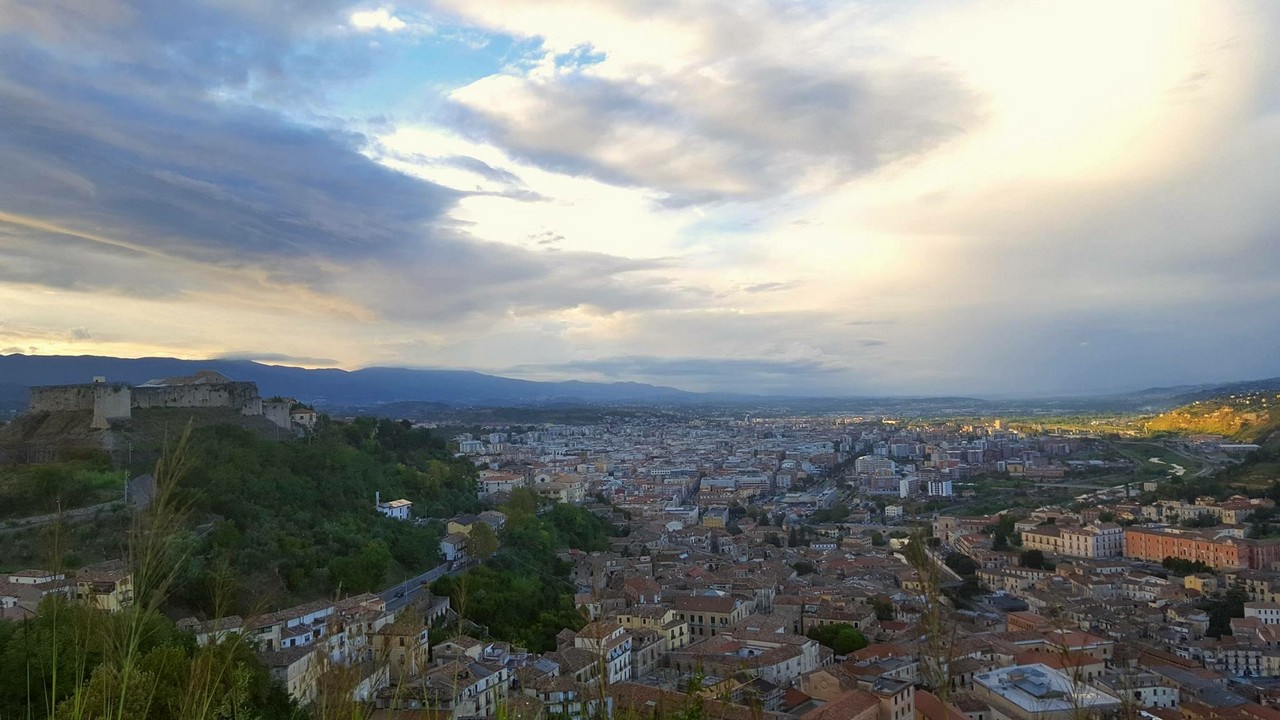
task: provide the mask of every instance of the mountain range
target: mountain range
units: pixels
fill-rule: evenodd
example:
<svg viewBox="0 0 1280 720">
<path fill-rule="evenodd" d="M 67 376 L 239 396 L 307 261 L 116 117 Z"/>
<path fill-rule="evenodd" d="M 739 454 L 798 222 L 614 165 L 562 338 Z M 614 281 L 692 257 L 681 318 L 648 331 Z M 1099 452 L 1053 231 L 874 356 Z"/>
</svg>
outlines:
<svg viewBox="0 0 1280 720">
<path fill-rule="evenodd" d="M 200 370 L 215 370 L 235 380 L 256 382 L 263 396 L 285 395 L 322 408 L 363 408 L 402 403 L 435 403 L 456 407 L 532 406 L 582 404 L 687 405 L 696 404 L 785 406 L 823 411 L 851 409 L 861 412 L 906 412 L 912 414 L 965 414 L 1026 411 L 1033 408 L 1051 412 L 1160 411 L 1201 399 L 1245 390 L 1280 389 L 1280 378 L 1225 384 L 1207 384 L 1148 389 L 1104 396 L 995 401 L 963 397 L 937 398 L 786 398 L 736 394 L 691 392 L 669 387 L 632 382 L 600 383 L 576 381 L 542 382 L 494 376 L 472 371 L 376 367 L 354 370 L 302 368 L 231 359 L 189 360 L 162 357 L 124 358 L 97 356 L 37 356 L 14 354 L 0 356 L 0 409 L 19 410 L 25 407 L 28 386 L 86 383 L 96 376 L 136 384 L 155 378 L 188 375 Z"/>
</svg>

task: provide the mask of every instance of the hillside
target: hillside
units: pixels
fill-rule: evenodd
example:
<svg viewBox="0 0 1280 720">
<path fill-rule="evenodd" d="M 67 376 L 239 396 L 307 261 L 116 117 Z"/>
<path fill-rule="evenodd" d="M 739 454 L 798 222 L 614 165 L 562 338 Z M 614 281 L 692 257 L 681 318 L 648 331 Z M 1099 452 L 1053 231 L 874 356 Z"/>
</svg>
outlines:
<svg viewBox="0 0 1280 720">
<path fill-rule="evenodd" d="M 1269 389 L 1243 390 L 1236 393 L 1198 399 L 1164 413 L 1147 422 L 1146 427 L 1149 432 L 1199 433 L 1220 435 L 1241 441 L 1262 443 L 1280 441 L 1280 392 Z"/>
</svg>

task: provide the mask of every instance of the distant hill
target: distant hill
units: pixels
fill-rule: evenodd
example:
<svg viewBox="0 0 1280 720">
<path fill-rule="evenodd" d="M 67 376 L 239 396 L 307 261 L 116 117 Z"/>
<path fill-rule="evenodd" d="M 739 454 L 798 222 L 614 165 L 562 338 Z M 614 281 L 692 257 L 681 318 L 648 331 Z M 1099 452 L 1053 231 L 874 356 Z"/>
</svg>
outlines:
<svg viewBox="0 0 1280 720">
<path fill-rule="evenodd" d="M 244 360 L 184 360 L 160 357 L 130 359 L 93 356 L 31 356 L 17 354 L 0 356 L 0 415 L 26 407 L 26 387 L 89 382 L 95 376 L 105 376 L 108 380 L 139 383 L 155 378 L 190 374 L 203 369 L 215 370 L 235 380 L 256 382 L 263 397 L 289 396 L 330 411 L 422 413 L 433 404 L 450 408 L 534 407 L 584 405 L 696 405 L 722 409 L 765 408 L 780 412 L 847 412 L 919 417 L 1112 413 L 1154 414 L 1214 397 L 1280 389 L 1280 379 L 1154 388 L 1119 394 L 1029 399 L 990 400 L 968 397 L 791 397 L 691 392 L 643 383 L 541 382 L 501 377 L 470 371 L 374 367 L 352 371 L 270 365 Z"/>
<path fill-rule="evenodd" d="M 94 356 L 31 356 L 18 354 L 0 356 L 0 401 L 25 403 L 25 387 L 89 382 L 95 376 L 106 376 L 109 380 L 140 383 L 153 378 L 187 375 L 202 369 L 216 370 L 235 380 L 256 382 L 263 397 L 282 395 L 324 407 L 358 407 L 405 401 L 437 402 L 457 406 L 480 405 L 528 405 L 575 402 L 584 403 L 650 403 L 698 401 L 703 395 L 671 388 L 638 383 L 540 382 L 499 377 L 470 371 L 373 368 L 350 371 L 335 369 L 307 369 L 238 360 L 183 360 L 159 357 L 131 359 Z"/>
<path fill-rule="evenodd" d="M 1280 378 L 1226 384 L 1188 393 L 1177 398 L 1182 404 L 1161 414 L 1147 423 L 1147 429 L 1156 432 L 1200 433 L 1223 435 L 1242 441 L 1263 443 L 1280 441 Z"/>
</svg>

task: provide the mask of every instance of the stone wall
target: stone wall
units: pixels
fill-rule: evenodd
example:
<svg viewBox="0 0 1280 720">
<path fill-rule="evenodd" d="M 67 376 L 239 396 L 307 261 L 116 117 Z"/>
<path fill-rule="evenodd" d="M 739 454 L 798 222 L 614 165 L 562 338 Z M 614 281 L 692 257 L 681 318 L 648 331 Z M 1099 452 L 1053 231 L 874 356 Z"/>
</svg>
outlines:
<svg viewBox="0 0 1280 720">
<path fill-rule="evenodd" d="M 90 427 L 98 429 L 108 429 L 112 420 L 126 420 L 131 418 L 132 402 L 132 394 L 130 386 L 118 384 L 97 383 L 92 386 L 95 394 L 94 407 L 94 416 Z"/>
<path fill-rule="evenodd" d="M 293 402 L 289 400 L 262 401 L 255 382 L 229 382 L 133 387 L 123 383 L 96 382 L 76 385 L 31 387 L 29 397 L 28 412 L 93 411 L 92 428 L 107 429 L 111 421 L 130 419 L 133 408 L 230 408 L 248 416 L 263 416 L 284 430 L 293 429 L 290 414 Z"/>
<path fill-rule="evenodd" d="M 28 408 L 29 412 L 50 412 L 61 411 L 90 410 L 94 408 L 96 393 L 93 385 L 89 384 L 77 385 L 33 387 L 29 388 L 29 399 Z"/>
<path fill-rule="evenodd" d="M 291 429 L 291 420 L 290 413 L 293 405 L 292 401 L 270 400 L 261 402 L 262 412 L 264 417 L 280 427 L 286 429 Z"/>
<path fill-rule="evenodd" d="M 232 382 L 228 383 L 182 385 L 151 387 L 133 387 L 133 406 L 139 408 L 176 407 L 190 408 L 194 407 L 243 409 L 252 406 L 259 398 L 256 384 L 251 382 Z"/>
</svg>

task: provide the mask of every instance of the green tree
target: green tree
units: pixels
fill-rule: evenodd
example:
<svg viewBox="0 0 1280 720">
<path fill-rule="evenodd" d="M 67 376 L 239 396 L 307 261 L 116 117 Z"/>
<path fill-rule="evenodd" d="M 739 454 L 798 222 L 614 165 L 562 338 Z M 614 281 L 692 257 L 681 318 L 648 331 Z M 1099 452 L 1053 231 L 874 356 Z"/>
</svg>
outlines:
<svg viewBox="0 0 1280 720">
<path fill-rule="evenodd" d="M 1045 569 L 1045 560 L 1044 553 L 1038 549 L 1022 550 L 1019 556 L 1019 565 L 1023 567 L 1034 569 Z"/>
<path fill-rule="evenodd" d="M 877 597 L 872 599 L 872 605 L 875 610 L 876 616 L 879 621 L 890 621 L 894 619 L 895 615 L 893 603 L 885 598 Z"/>
<path fill-rule="evenodd" d="M 484 522 L 476 522 L 472 527 L 468 541 L 468 548 L 472 556 L 481 560 L 486 559 L 492 555 L 498 550 L 499 544 L 498 539 L 490 526 Z"/>
<path fill-rule="evenodd" d="M 528 488 L 517 488 L 512 491 L 505 509 L 508 514 L 520 514 L 531 515 L 537 512 L 539 505 L 539 497 L 534 491 Z"/>
<path fill-rule="evenodd" d="M 832 649 L 836 655 L 847 655 L 866 647 L 868 643 L 862 632 L 847 623 L 831 623 L 833 624 L 817 625 L 810 627 L 806 634 L 810 638 L 816 640 L 821 644 Z"/>
</svg>

